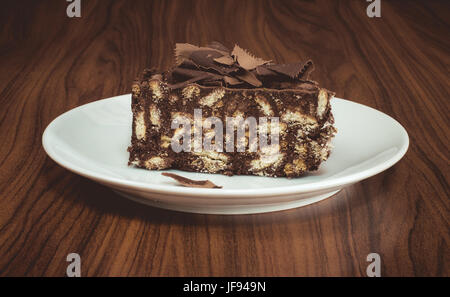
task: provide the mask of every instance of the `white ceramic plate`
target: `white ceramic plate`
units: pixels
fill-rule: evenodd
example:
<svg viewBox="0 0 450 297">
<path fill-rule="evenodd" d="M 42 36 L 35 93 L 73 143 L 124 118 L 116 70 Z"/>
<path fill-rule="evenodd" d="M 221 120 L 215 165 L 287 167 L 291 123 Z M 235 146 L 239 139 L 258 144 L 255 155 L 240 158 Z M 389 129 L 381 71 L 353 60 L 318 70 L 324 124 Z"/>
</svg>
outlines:
<svg viewBox="0 0 450 297">
<path fill-rule="evenodd" d="M 333 141 L 335 147 L 328 161 L 322 164 L 318 171 L 303 177 L 294 179 L 251 176 L 228 176 L 185 172 L 174 170 L 170 171 L 190 178 L 200 180 L 208 179 L 217 184 L 223 186 L 223 189 L 209 189 L 187 188 L 179 186 L 172 179 L 162 176 L 160 171 L 150 171 L 127 166 L 128 158 L 127 148 L 130 144 L 132 116 L 130 107 L 131 95 L 125 95 L 94 102 L 74 109 L 58 117 L 46 129 L 43 136 L 43 146 L 48 155 L 57 163 L 69 170 L 112 188 L 118 193 L 135 201 L 162 208 L 188 212 L 216 214 L 243 214 L 269 212 L 299 207 L 322 200 L 338 192 L 341 188 L 372 176 L 386 170 L 400 160 L 407 150 L 409 143 L 407 132 L 399 123 L 387 115 L 369 107 L 338 98 L 332 99 L 332 107 L 338 133 Z"/>
</svg>

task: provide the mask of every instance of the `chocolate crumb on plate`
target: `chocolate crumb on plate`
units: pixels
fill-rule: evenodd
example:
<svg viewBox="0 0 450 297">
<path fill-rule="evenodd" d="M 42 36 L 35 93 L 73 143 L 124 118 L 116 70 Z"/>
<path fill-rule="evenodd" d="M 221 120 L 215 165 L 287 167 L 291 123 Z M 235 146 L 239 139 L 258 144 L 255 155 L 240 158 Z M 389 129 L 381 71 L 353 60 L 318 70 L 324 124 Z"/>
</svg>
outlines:
<svg viewBox="0 0 450 297">
<path fill-rule="evenodd" d="M 181 185 L 185 187 L 202 188 L 222 188 L 222 186 L 218 186 L 211 182 L 212 181 L 206 180 L 198 181 L 190 179 L 187 178 L 176 174 L 163 172 L 165 173 L 162 173 L 163 176 L 169 177 L 175 180 Z"/>
</svg>

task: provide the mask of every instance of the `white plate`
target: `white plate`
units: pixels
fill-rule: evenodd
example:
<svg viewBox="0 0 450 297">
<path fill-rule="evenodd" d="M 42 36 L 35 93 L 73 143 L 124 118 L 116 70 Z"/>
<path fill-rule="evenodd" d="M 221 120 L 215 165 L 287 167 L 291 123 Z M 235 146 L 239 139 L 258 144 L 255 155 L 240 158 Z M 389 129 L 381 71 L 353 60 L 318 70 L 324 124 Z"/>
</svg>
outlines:
<svg viewBox="0 0 450 297">
<path fill-rule="evenodd" d="M 318 171 L 303 177 L 294 179 L 251 176 L 231 176 L 173 171 L 186 177 L 200 180 L 208 179 L 217 184 L 223 186 L 223 189 L 209 189 L 187 188 L 179 186 L 172 180 L 161 175 L 160 171 L 150 171 L 127 166 L 128 156 L 127 148 L 130 144 L 132 116 L 130 106 L 131 95 L 124 95 L 94 102 L 74 109 L 58 117 L 48 126 L 43 135 L 43 145 L 46 152 L 54 161 L 71 171 L 110 187 L 120 194 L 135 201 L 162 208 L 188 212 L 216 214 L 243 214 L 269 212 L 299 207 L 322 200 L 336 193 L 343 187 L 365 179 L 386 170 L 400 160 L 407 150 L 409 143 L 407 132 L 399 123 L 390 117 L 372 108 L 345 100 L 336 98 L 332 100 L 332 107 L 338 133 L 333 141 L 335 147 L 328 161 L 322 164 Z"/>
</svg>

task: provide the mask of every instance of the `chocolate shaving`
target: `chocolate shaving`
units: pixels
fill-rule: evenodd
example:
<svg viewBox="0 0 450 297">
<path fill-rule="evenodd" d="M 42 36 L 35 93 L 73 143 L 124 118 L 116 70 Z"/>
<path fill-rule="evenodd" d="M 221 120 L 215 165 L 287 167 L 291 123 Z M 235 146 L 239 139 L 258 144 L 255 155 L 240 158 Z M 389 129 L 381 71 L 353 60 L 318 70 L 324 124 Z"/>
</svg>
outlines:
<svg viewBox="0 0 450 297">
<path fill-rule="evenodd" d="M 241 80 L 246 82 L 251 85 L 255 87 L 261 87 L 262 85 L 262 83 L 253 73 L 246 70 L 241 70 L 243 71 L 238 71 L 240 72 L 234 75 Z"/>
<path fill-rule="evenodd" d="M 219 58 L 223 56 L 222 54 L 214 50 L 199 50 L 192 53 L 189 58 L 200 68 L 202 68 L 206 70 L 211 69 L 215 70 L 219 73 L 225 72 L 224 66 L 218 65 L 217 64 L 214 60 L 214 59 Z"/>
<path fill-rule="evenodd" d="M 277 76 L 278 74 L 278 73 L 268 69 L 267 66 L 263 65 L 265 66 L 258 66 L 256 69 L 256 73 L 261 76 Z"/>
<path fill-rule="evenodd" d="M 200 47 L 186 43 L 178 43 L 175 48 L 175 52 L 176 62 L 178 66 L 186 60 L 191 60 L 193 55 L 198 59 L 202 59 L 203 57 L 210 58 L 208 55 L 219 57 L 223 56 L 228 54 L 228 51 L 224 51 L 213 48 L 205 47 Z"/>
<path fill-rule="evenodd" d="M 215 61 L 218 63 L 230 66 L 234 64 L 235 63 L 234 59 L 230 56 L 228 55 L 224 55 L 226 56 L 223 56 L 219 58 L 214 58 L 214 62 Z"/>
<path fill-rule="evenodd" d="M 200 48 L 191 44 L 185 43 L 178 43 L 175 48 L 175 52 L 176 64 L 178 65 L 182 64 L 185 60 L 189 60 L 189 58 L 192 53 L 193 52 L 199 49 Z"/>
<path fill-rule="evenodd" d="M 261 87 L 272 88 L 294 88 L 303 81 L 309 79 L 309 75 L 314 69 L 312 61 L 283 64 L 277 64 L 258 58 L 236 45 L 232 52 L 219 42 L 211 42 L 205 47 L 200 47 L 185 43 L 177 44 L 175 49 L 176 65 L 172 70 L 166 73 L 166 80 L 172 89 L 181 88 L 195 82 L 205 86 L 221 86 L 225 85 L 229 87 L 240 88 L 257 88 Z"/>
<path fill-rule="evenodd" d="M 224 80 L 226 84 L 233 85 L 235 85 L 242 84 L 242 80 L 241 82 L 240 80 L 233 77 L 228 76 L 224 76 Z"/>
<path fill-rule="evenodd" d="M 216 79 L 220 80 L 222 77 L 222 76 L 212 73 L 198 70 L 181 68 L 175 68 L 172 73 L 175 74 L 181 75 L 189 78 L 193 78 L 204 77 Z"/>
<path fill-rule="evenodd" d="M 231 52 L 230 51 L 227 47 L 220 43 L 216 41 L 212 41 L 214 42 L 211 42 L 206 46 L 220 51 L 227 53 Z"/>
<path fill-rule="evenodd" d="M 307 76 L 313 69 L 311 60 L 306 61 L 308 62 L 302 63 L 281 64 L 277 65 L 267 65 L 266 68 L 274 71 L 288 76 L 293 79 L 298 79 L 304 77 L 305 75 Z"/>
<path fill-rule="evenodd" d="M 296 77 L 300 79 L 304 79 L 308 80 L 309 78 L 309 77 L 314 70 L 314 65 L 312 61 L 313 60 L 308 60 L 304 65 L 302 71 L 301 69 L 300 74 Z"/>
<path fill-rule="evenodd" d="M 171 173 L 167 173 L 165 172 L 161 174 L 164 176 L 169 177 L 175 180 L 181 185 L 185 187 L 200 188 L 223 188 L 220 186 L 218 186 L 208 180 L 198 181 L 189 179 L 179 175 Z"/>
<path fill-rule="evenodd" d="M 257 67 L 265 64 L 271 62 L 269 61 L 265 61 L 260 58 L 258 58 L 251 54 L 247 51 L 241 48 L 237 45 L 236 44 L 231 54 L 233 56 L 234 56 L 236 60 L 243 69 L 250 70 L 254 69 Z"/>
<path fill-rule="evenodd" d="M 303 68 L 304 64 L 302 63 L 297 63 L 293 64 L 286 64 L 272 65 L 268 65 L 267 68 L 274 71 L 288 76 L 293 79 L 297 77 L 300 73 L 300 72 Z"/>
<path fill-rule="evenodd" d="M 201 76 L 194 77 L 188 80 L 183 81 L 178 83 L 172 84 L 168 84 L 168 86 L 172 89 L 176 89 L 184 87 L 185 85 L 195 83 L 205 79 L 209 76 L 208 74 L 204 74 Z"/>
</svg>

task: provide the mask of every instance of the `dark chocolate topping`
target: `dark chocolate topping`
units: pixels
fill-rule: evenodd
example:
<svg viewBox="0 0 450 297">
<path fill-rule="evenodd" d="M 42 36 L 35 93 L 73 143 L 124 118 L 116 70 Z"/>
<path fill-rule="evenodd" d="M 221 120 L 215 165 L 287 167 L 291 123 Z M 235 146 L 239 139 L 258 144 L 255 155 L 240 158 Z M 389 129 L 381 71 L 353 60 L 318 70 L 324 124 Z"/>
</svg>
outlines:
<svg viewBox="0 0 450 297">
<path fill-rule="evenodd" d="M 213 42 L 204 47 L 200 47 L 185 43 L 177 44 L 175 49 L 176 65 L 173 69 L 164 74 L 170 88 L 175 89 L 184 87 L 191 83 L 195 83 L 205 86 L 225 86 L 229 88 L 270 88 L 274 89 L 295 88 L 299 85 L 309 80 L 309 75 L 314 69 L 313 62 L 309 60 L 305 62 L 300 62 L 285 64 L 278 64 L 258 58 L 236 45 L 232 52 L 227 48 L 218 42 Z"/>
</svg>

